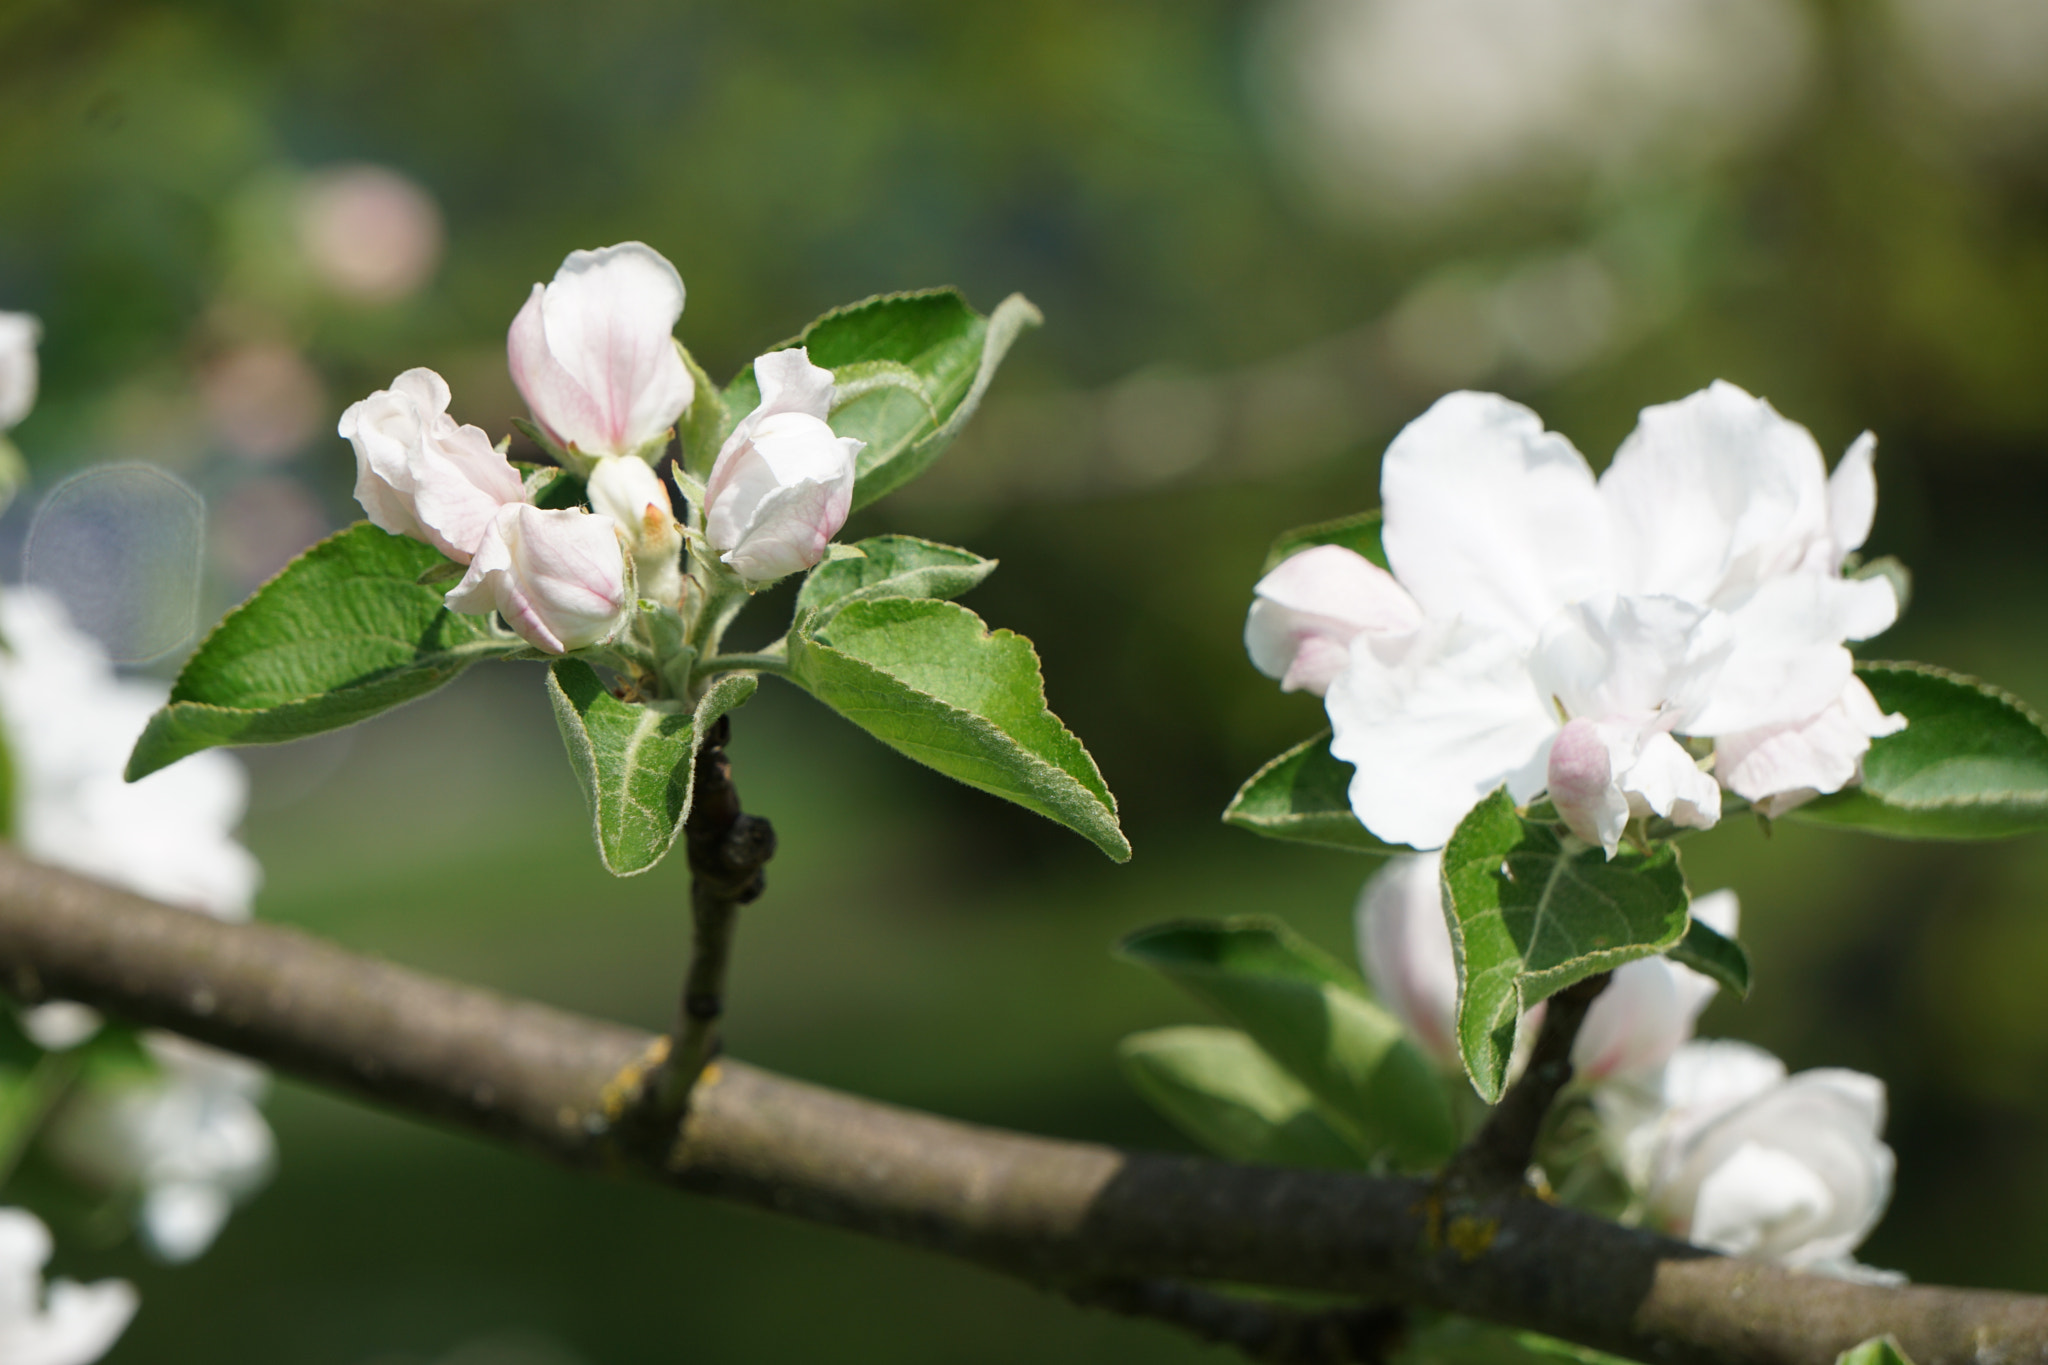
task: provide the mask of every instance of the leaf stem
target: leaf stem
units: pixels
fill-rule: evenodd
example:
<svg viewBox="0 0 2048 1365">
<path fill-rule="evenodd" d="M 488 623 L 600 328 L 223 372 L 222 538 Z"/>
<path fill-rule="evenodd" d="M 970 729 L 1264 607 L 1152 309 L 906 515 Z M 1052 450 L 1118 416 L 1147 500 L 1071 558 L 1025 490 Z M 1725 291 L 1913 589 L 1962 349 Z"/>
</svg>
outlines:
<svg viewBox="0 0 2048 1365">
<path fill-rule="evenodd" d="M 707 732 L 696 759 L 691 809 L 683 830 L 691 873 L 692 951 L 666 1061 L 653 1089 L 654 1116 L 666 1125 L 680 1119 L 687 1110 L 691 1092 L 720 1047 L 719 1027 L 724 1011 L 725 984 L 738 908 L 757 899 L 765 888 L 764 867 L 775 851 L 775 836 L 769 821 L 743 812 L 725 751 L 730 735 L 730 719 L 722 716 Z"/>
<path fill-rule="evenodd" d="M 785 653 L 763 651 L 759 652 L 715 655 L 698 661 L 692 670 L 692 683 L 700 683 L 715 673 L 748 671 L 768 673 L 784 677 L 790 676 L 790 663 Z"/>
</svg>

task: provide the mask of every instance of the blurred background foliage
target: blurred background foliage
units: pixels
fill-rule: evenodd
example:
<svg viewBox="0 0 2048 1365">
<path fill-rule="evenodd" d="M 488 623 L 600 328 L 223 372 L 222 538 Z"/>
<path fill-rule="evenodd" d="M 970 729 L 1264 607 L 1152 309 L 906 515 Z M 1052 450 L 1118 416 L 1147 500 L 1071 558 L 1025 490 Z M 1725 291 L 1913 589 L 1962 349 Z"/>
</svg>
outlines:
<svg viewBox="0 0 2048 1365">
<path fill-rule="evenodd" d="M 1046 311 L 967 437 L 923 483 L 862 513 L 848 535 L 892 529 L 960 542 L 1006 561 L 972 605 L 1038 642 L 1053 704 L 1100 759 L 1138 853 L 1124 870 L 1034 817 L 931 777 L 773 685 L 736 720 L 741 788 L 784 835 L 766 898 L 746 914 L 728 1042 L 747 1059 L 891 1100 L 1073 1137 L 1181 1146 L 1121 1085 L 1110 1048 L 1126 1030 L 1192 1019 L 1183 1003 L 1105 950 L 1127 928 L 1174 915 L 1278 912 L 1342 954 L 1365 860 L 1264 845 L 1215 821 L 1238 780 L 1320 723 L 1313 700 L 1280 696 L 1243 661 L 1240 621 L 1266 543 L 1281 528 L 1371 506 L 1386 439 L 1445 388 L 1481 385 L 1529 401 L 1601 465 L 1642 407 L 1728 377 L 1810 425 L 1832 457 L 1864 426 L 1880 434 L 1881 508 L 1871 548 L 1914 565 L 1918 600 L 1876 654 L 1932 659 L 2048 700 L 2048 12 L 2029 0 L 1048 0 L 1022 5 L 469 0 L 0 0 L 0 304 L 44 319 L 45 397 L 18 435 L 44 492 L 75 472 L 133 460 L 169 467 L 208 499 L 205 622 L 354 509 L 339 409 L 413 364 L 448 375 L 459 415 L 501 435 L 520 407 L 502 366 L 505 325 L 568 249 L 641 237 L 677 261 L 691 292 L 680 334 L 721 378 L 825 308 L 879 291 L 955 282 L 983 308 L 1020 289 Z M 324 1365 L 603 1365 L 631 1360 L 1223 1360 L 1165 1330 L 1094 1316 L 946 1262 L 721 1208 L 575 1177 L 283 1083 L 274 1104 L 283 1170 L 195 1267 L 161 1270 L 124 1245 L 70 1252 L 60 1270 L 135 1277 L 145 1306 L 113 1362 L 257 1360 Z M 1925 848 L 1734 822 L 1686 846 L 1694 888 L 1737 887 L 1761 981 L 1750 1004 L 1717 1003 L 1706 1031 L 1754 1039 L 1801 1066 L 1862 1067 L 1891 1085 L 1899 1194 L 1864 1258 L 1930 1280 L 2048 1289 L 2048 842 Z M 520 665 L 486 672 L 364 730 L 248 755 L 257 780 L 246 834 L 269 871 L 258 912 L 406 962 L 658 1029 L 668 1020 L 686 942 L 682 863 L 618 884 L 600 873 L 536 677 Z M 0 563 L 19 564 L 34 497 L 0 521 Z"/>
</svg>

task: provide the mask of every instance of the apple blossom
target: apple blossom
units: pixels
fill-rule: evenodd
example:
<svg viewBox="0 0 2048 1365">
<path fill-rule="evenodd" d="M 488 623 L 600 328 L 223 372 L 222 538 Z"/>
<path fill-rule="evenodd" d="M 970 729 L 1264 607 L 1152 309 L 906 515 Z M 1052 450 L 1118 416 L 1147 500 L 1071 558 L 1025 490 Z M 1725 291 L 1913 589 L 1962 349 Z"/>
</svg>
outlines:
<svg viewBox="0 0 2048 1365">
<path fill-rule="evenodd" d="M 1259 580 L 1246 624 L 1244 642 L 1256 668 L 1281 682 L 1283 691 L 1305 690 L 1322 696 L 1348 660 L 1350 641 L 1363 631 L 1399 638 L 1412 633 L 1422 621 L 1413 600 L 1384 570 L 1354 550 L 1327 544 L 1310 547 L 1290 556 Z"/>
<path fill-rule="evenodd" d="M 591 509 L 612 518 L 623 530 L 633 549 L 639 597 L 676 606 L 684 588 L 680 559 L 684 541 L 666 482 L 644 461 L 631 457 L 608 457 L 599 461 L 589 477 L 587 488 Z"/>
<path fill-rule="evenodd" d="M 37 1217 L 20 1208 L 0 1208 L 0 1360 L 9 1365 L 84 1365 L 100 1359 L 121 1335 L 139 1306 L 134 1288 L 125 1281 L 105 1280 L 88 1285 L 65 1279 L 52 1280 L 45 1291 L 42 1273 L 54 1247 L 48 1229 Z"/>
<path fill-rule="evenodd" d="M 40 324 L 32 315 L 13 312 L 0 312 L 0 433 L 4 433 L 25 418 L 33 406 L 37 395 L 39 377 L 37 347 L 40 336 Z"/>
<path fill-rule="evenodd" d="M 1349 794 L 1355 814 L 1380 839 L 1424 848 L 1440 846 L 1475 802 L 1503 783 L 1518 802 L 1548 789 L 1573 832 L 1614 854 L 1628 819 L 1654 814 L 1686 826 L 1712 826 L 1723 786 L 1768 809 L 1854 781 L 1871 738 L 1899 729 L 1855 679 L 1844 641 L 1866 638 L 1890 625 L 1898 604 L 1888 581 L 1843 579 L 1841 562 L 1867 535 L 1875 497 L 1869 438 L 1860 439 L 1830 480 L 1810 434 L 1738 388 L 1719 382 L 1685 400 L 1650 409 L 1598 481 L 1575 449 L 1527 409 L 1492 394 L 1452 393 L 1397 436 L 1383 464 L 1384 543 L 1397 595 L 1375 583 L 1372 612 L 1415 612 L 1412 632 L 1358 631 L 1326 695 L 1335 756 L 1356 768 Z M 1682 738 L 1727 743 L 1727 769 L 1713 779 Z"/>
<path fill-rule="evenodd" d="M 1849 1257 L 1881 1218 L 1890 1196 L 1896 1159 L 1879 1137 L 1885 1119 L 1885 1090 L 1878 1078 L 1843 1069 L 1819 1068 L 1787 1077 L 1782 1061 L 1739 1041 L 1688 1043 L 1671 1058 L 1645 1105 L 1630 1098 L 1625 1087 L 1602 1092 L 1600 1110 L 1625 1172 L 1659 1226 L 1711 1249 L 1801 1268 L 1870 1276 Z"/>
<path fill-rule="evenodd" d="M 475 614 L 498 612 L 517 634 L 545 653 L 561 654 L 597 643 L 613 634 L 627 612 L 626 560 L 615 523 L 610 517 L 578 509 L 542 510 L 521 502 L 501 507 L 483 535 L 462 581 L 444 597 L 451 610 Z"/>
<path fill-rule="evenodd" d="M 683 283 L 673 264 L 642 242 L 627 242 L 597 250 L 570 252 L 549 285 L 536 284 L 509 329 L 508 358 L 512 377 L 542 431 L 565 452 L 586 461 L 604 457 L 655 453 L 693 397 L 694 385 L 672 336 L 686 299 Z"/>
<path fill-rule="evenodd" d="M 275 1140 L 256 1104 L 267 1084 L 267 1073 L 258 1065 L 167 1033 L 149 1033 L 142 1040 L 161 1071 L 146 1078 L 102 1082 L 77 1091 L 53 1117 L 44 1139 L 54 1159 L 71 1173 L 103 1189 L 138 1193 L 138 1227 L 148 1248 L 169 1262 L 195 1259 L 213 1243 L 236 1201 L 264 1183 L 275 1163 Z"/>
<path fill-rule="evenodd" d="M 1588 1082 L 1648 1082 L 1692 1035 L 1696 1021 L 1719 988 L 1710 978 L 1662 955 L 1630 961 L 1615 970 L 1607 987 L 1594 999 L 1575 1038 L 1571 1056 L 1576 1079 Z M 1739 904 L 1733 891 L 1721 890 L 1694 898 L 1690 908 L 1692 918 L 1728 937 L 1734 937 L 1739 923 Z"/>
<path fill-rule="evenodd" d="M 423 541 L 458 563 L 467 564 L 500 507 L 526 500 L 519 474 L 480 428 L 457 424 L 447 411 L 451 396 L 447 383 L 433 370 L 417 367 L 396 377 L 390 390 L 380 390 L 344 410 L 337 432 L 354 446 L 358 473 L 355 495 L 372 523 L 387 531 Z"/>
<path fill-rule="evenodd" d="M 721 449 L 706 484 L 706 536 L 723 561 L 746 583 L 765 583 L 815 566 L 850 512 L 858 455 L 866 442 L 836 436 L 827 424 L 834 390 L 831 372 L 810 363 L 806 349 L 794 348 L 758 357 L 754 367 L 761 394 L 760 404 L 740 421 Z"/>
</svg>

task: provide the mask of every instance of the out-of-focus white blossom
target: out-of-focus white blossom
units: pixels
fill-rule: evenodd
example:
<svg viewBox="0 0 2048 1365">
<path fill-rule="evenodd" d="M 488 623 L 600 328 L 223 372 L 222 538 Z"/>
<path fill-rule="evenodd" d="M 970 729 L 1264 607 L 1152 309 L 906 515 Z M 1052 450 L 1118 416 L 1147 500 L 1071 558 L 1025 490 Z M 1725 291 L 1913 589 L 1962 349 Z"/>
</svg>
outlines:
<svg viewBox="0 0 2048 1365">
<path fill-rule="evenodd" d="M 458 563 L 467 564 L 502 507 L 525 501 L 521 477 L 479 427 L 460 425 L 446 412 L 452 395 L 446 382 L 432 370 L 417 367 L 396 377 L 390 390 L 379 390 L 345 410 L 336 429 L 354 448 L 358 471 L 355 494 L 371 521 L 384 530 L 422 540 Z"/>
<path fill-rule="evenodd" d="M 363 304 L 395 303 L 416 293 L 431 277 L 440 259 L 444 238 L 441 215 L 431 195 L 410 178 L 383 166 L 360 164 L 327 168 L 308 178 L 297 199 L 297 227 L 301 248 L 315 276 L 333 293 Z"/>
<path fill-rule="evenodd" d="M 167 1033 L 150 1033 L 143 1041 L 161 1070 L 158 1075 L 96 1084 L 77 1091 L 54 1115 L 44 1137 L 47 1149 L 66 1170 L 95 1186 L 138 1195 L 138 1227 L 147 1246 L 165 1260 L 184 1263 L 203 1253 L 213 1242 L 238 1199 L 256 1190 L 268 1177 L 275 1164 L 275 1140 L 257 1105 L 267 1083 L 267 1074 L 257 1065 Z"/>
<path fill-rule="evenodd" d="M 1571 1055 L 1576 1080 L 1598 1084 L 1609 1081 L 1649 1082 L 1681 1046 L 1690 1041 L 1698 1018 L 1719 988 L 1710 978 L 1662 955 L 1629 962 L 1615 970 L 1608 986 L 1596 997 L 1581 1025 Z M 1690 908 L 1691 917 L 1728 938 L 1737 934 L 1740 907 L 1733 891 L 1721 890 L 1694 898 Z"/>
<path fill-rule="evenodd" d="M 1739 388 L 1721 382 L 1680 402 L 1650 408 L 1597 482 L 1580 454 L 1527 409 L 1492 394 L 1452 393 L 1398 435 L 1383 463 L 1384 544 L 1395 584 L 1421 623 L 1412 632 L 1358 632 L 1326 695 L 1335 756 L 1355 767 L 1350 803 L 1365 827 L 1387 842 L 1439 847 L 1477 800 L 1504 783 L 1518 802 L 1548 788 L 1572 831 L 1614 853 L 1628 819 L 1652 814 L 1698 828 L 1718 820 L 1721 784 L 1768 810 L 1854 781 L 1871 738 L 1901 728 L 1904 718 L 1882 715 L 1855 677 L 1844 641 L 1867 638 L 1890 625 L 1898 606 L 1888 581 L 1843 579 L 1841 562 L 1867 535 L 1876 499 L 1869 438 L 1860 439 L 1830 479 L 1812 436 Z M 1730 759 L 1714 780 L 1680 738 L 1725 742 Z"/>
<path fill-rule="evenodd" d="M 39 374 L 37 347 L 40 337 L 40 324 L 34 316 L 16 312 L 0 312 L 0 433 L 4 433 L 25 418 L 34 405 L 38 390 Z"/>
<path fill-rule="evenodd" d="M 1313 0 L 1283 0 L 1271 7 L 1264 35 L 1263 86 L 1280 151 L 1334 209 L 1369 218 L 1398 220 L 1447 212 L 1490 193 L 1581 177 L 1621 178 L 1647 169 L 1661 176 L 1720 160 L 1770 133 L 1793 108 L 1811 70 L 1812 26 L 1791 0 Z"/>
<path fill-rule="evenodd" d="M 1850 1257 L 1882 1216 L 1891 1194 L 1895 1159 L 1879 1136 L 1885 1121 L 1885 1086 L 1874 1077 L 1843 1069 L 1815 1069 L 1788 1076 L 1782 1062 L 1758 1048 L 1732 1041 L 1693 1042 L 1679 1049 L 1646 1093 L 1619 1086 L 1597 1092 L 1596 1103 L 1625 1173 L 1659 1227 L 1712 1249 L 1800 1268 L 1872 1277 Z"/>
<path fill-rule="evenodd" d="M 1283 691 L 1305 690 L 1321 696 L 1348 661 L 1351 639 L 1367 631 L 1398 638 L 1412 633 L 1422 622 L 1414 601 L 1386 571 L 1350 548 L 1321 544 L 1293 554 L 1258 581 L 1246 624 L 1244 642 L 1256 668 L 1281 681 Z"/>
<path fill-rule="evenodd" d="M 717 457 L 706 486 L 706 535 L 723 560 L 744 582 L 765 583 L 815 566 L 849 514 L 862 440 L 835 436 L 828 424 L 834 389 L 831 372 L 810 363 L 806 349 L 794 348 L 758 357 L 754 366 L 761 403 L 738 424 Z"/>
<path fill-rule="evenodd" d="M 640 242 L 627 242 L 599 250 L 571 252 L 549 285 L 537 285 L 511 325 L 508 341 L 509 369 L 537 424 L 564 451 L 584 459 L 654 453 L 693 398 L 693 383 L 672 336 L 686 299 L 683 282 L 671 262 Z"/>
<path fill-rule="evenodd" d="M 684 539 L 666 483 L 644 460 L 628 456 L 601 459 L 588 477 L 587 490 L 591 510 L 614 519 L 633 547 L 638 596 L 675 607 L 683 591 L 683 575 L 680 560 Z"/>
<path fill-rule="evenodd" d="M 627 612 L 626 561 L 616 524 L 610 517 L 577 509 L 542 510 L 520 502 L 503 506 L 487 528 L 462 581 L 444 597 L 451 610 L 475 614 L 499 612 L 514 631 L 544 653 L 561 654 L 597 643 L 613 634 Z"/>
<path fill-rule="evenodd" d="M 134 1288 L 124 1281 L 106 1280 L 87 1285 L 66 1279 L 53 1280 L 45 1290 L 42 1271 L 54 1248 L 47 1228 L 33 1215 L 19 1208 L 0 1208 L 0 1360 L 9 1365 L 86 1365 L 101 1358 L 121 1335 L 139 1306 Z"/>
<path fill-rule="evenodd" d="M 219 438 L 235 452 L 257 462 L 279 461 L 304 447 L 321 426 L 328 404 L 326 389 L 318 373 L 299 351 L 288 345 L 270 342 L 241 345 L 212 359 L 200 374 L 200 388 L 212 427 Z"/>
</svg>

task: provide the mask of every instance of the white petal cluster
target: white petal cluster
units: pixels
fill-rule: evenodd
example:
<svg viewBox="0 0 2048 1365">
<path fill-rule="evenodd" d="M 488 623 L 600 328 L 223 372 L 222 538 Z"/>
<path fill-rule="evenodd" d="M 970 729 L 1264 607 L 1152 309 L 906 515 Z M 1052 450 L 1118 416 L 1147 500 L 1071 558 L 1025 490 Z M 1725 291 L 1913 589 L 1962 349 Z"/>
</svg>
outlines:
<svg viewBox="0 0 2048 1365">
<path fill-rule="evenodd" d="M 1701 1041 L 1684 1045 L 1643 1090 L 1617 1086 L 1597 1093 L 1596 1104 L 1625 1174 L 1659 1227 L 1710 1249 L 1802 1268 L 1867 1278 L 1882 1277 L 1850 1259 L 1882 1216 L 1891 1194 L 1896 1159 L 1880 1136 L 1885 1120 L 1885 1086 L 1875 1077 L 1843 1069 L 1819 1068 L 1788 1076 L 1784 1063 L 1760 1049 L 1734 1041 Z"/>
<path fill-rule="evenodd" d="M 1261 582 L 1246 637 L 1260 668 L 1300 688 L 1325 684 L 1335 755 L 1357 769 L 1349 793 L 1357 817 L 1382 840 L 1438 848 L 1478 799 L 1504 783 L 1518 802 L 1548 790 L 1573 833 L 1614 853 L 1629 818 L 1652 814 L 1704 829 L 1718 820 L 1723 786 L 1772 814 L 1856 780 L 1871 738 L 1901 729 L 1854 676 L 1845 641 L 1865 639 L 1891 625 L 1898 602 L 1886 579 L 1844 579 L 1842 561 L 1867 537 L 1876 502 L 1870 436 L 1859 439 L 1830 478 L 1811 434 L 1738 388 L 1721 382 L 1682 401 L 1650 409 L 1597 481 L 1582 456 L 1527 409 L 1493 394 L 1449 394 L 1397 436 L 1382 466 L 1383 541 L 1391 576 L 1329 554 L 1290 573 L 1291 559 Z"/>
<path fill-rule="evenodd" d="M 0 312 L 0 433 L 4 433 L 25 418 L 33 406 L 38 392 L 39 374 L 37 347 L 40 337 L 40 324 L 34 316 L 15 312 Z"/>
<path fill-rule="evenodd" d="M 429 369 L 415 368 L 397 376 L 389 390 L 380 390 L 348 407 L 341 417 L 337 432 L 354 446 L 358 473 L 355 494 L 372 523 L 391 533 L 420 539 L 456 562 L 466 564 L 501 506 L 525 501 L 521 477 L 480 428 L 457 424 L 447 411 L 452 395 L 443 377 Z"/>
<path fill-rule="evenodd" d="M 685 287 L 673 264 L 640 242 L 628 242 L 592 251 L 571 251 L 549 285 L 536 285 L 512 323 L 507 341 L 511 375 L 541 429 L 562 451 L 584 459 L 657 453 L 667 434 L 694 396 L 694 384 L 671 335 L 684 307 Z"/>
<path fill-rule="evenodd" d="M 587 493 L 592 510 L 615 521 L 633 549 L 638 597 L 676 606 L 683 592 L 683 576 L 680 561 L 684 540 L 666 483 L 646 462 L 630 455 L 600 459 L 588 478 Z"/>
<path fill-rule="evenodd" d="M 263 1184 L 275 1165 L 275 1142 L 258 1106 L 268 1075 L 257 1065 L 167 1033 L 150 1033 L 143 1040 L 160 1069 L 157 1075 L 95 1085 L 76 1094 L 57 1112 L 45 1134 L 45 1148 L 68 1172 L 104 1190 L 139 1195 L 138 1226 L 146 1246 L 165 1261 L 186 1262 L 202 1254 L 213 1243 L 237 1200 Z"/>
<path fill-rule="evenodd" d="M 445 596 L 451 610 L 479 614 L 497 611 L 520 637 L 547 653 L 560 654 L 597 643 L 615 632 L 627 606 L 623 550 L 612 518 L 575 509 L 543 510 L 522 503 L 505 507 L 489 525 L 461 582 Z"/>
<path fill-rule="evenodd" d="M 53 1249 L 49 1230 L 33 1215 L 19 1208 L 0 1208 L 0 1360 L 10 1365 L 86 1365 L 103 1357 L 125 1329 L 139 1305 L 134 1288 L 124 1281 L 108 1280 L 87 1285 L 61 1278 L 44 1287 L 42 1271 Z"/>
<path fill-rule="evenodd" d="M 718 455 L 706 485 L 706 536 L 723 561 L 747 583 L 765 583 L 815 566 L 850 513 L 858 455 L 866 442 L 836 436 L 827 423 L 835 390 L 831 372 L 810 363 L 806 349 L 796 348 L 760 356 L 753 365 L 761 394 L 760 404 L 740 421 Z"/>
</svg>

